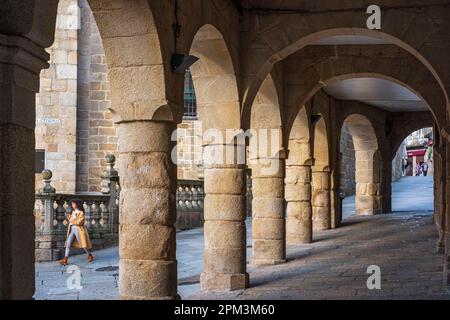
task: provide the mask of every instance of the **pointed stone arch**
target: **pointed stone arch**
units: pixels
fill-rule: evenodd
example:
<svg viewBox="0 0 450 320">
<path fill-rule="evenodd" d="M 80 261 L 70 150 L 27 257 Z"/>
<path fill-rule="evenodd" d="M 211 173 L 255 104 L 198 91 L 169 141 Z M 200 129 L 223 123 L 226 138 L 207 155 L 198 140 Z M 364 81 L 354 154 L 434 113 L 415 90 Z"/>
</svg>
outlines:
<svg viewBox="0 0 450 320">
<path fill-rule="evenodd" d="M 370 38 L 392 44 L 405 50 L 414 56 L 432 74 L 445 96 L 445 107 L 449 104 L 447 89 L 449 80 L 443 72 L 439 73 L 435 70 L 444 70 L 446 61 L 442 58 L 437 59 L 439 51 L 438 41 L 448 29 L 449 21 L 438 25 L 431 17 L 436 15 L 438 11 L 432 5 L 422 10 L 416 10 L 412 8 L 389 8 L 383 16 L 383 30 L 370 30 L 366 28 L 366 22 L 367 16 L 364 8 L 343 12 L 340 19 L 335 18 L 336 14 L 333 10 L 301 15 L 302 28 L 298 27 L 299 15 L 254 15 L 250 23 L 252 33 L 256 32 L 257 37 L 252 37 L 248 34 L 248 41 L 244 60 L 246 80 L 244 87 L 244 110 L 250 107 L 259 86 L 266 74 L 270 72 L 274 64 L 307 46 L 317 43 L 322 40 L 340 36 L 357 36 Z M 258 51 L 258 60 L 254 58 Z M 422 45 L 428 41 L 428 45 Z M 443 11 L 449 8 L 442 8 Z"/>
</svg>

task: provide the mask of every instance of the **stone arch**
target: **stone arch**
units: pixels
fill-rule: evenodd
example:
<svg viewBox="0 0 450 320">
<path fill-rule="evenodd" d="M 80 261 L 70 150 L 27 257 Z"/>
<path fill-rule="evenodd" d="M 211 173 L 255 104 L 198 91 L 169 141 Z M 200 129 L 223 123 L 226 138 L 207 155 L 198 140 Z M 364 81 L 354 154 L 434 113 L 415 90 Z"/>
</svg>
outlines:
<svg viewBox="0 0 450 320">
<path fill-rule="evenodd" d="M 206 24 L 200 28 L 194 38 L 191 46 L 190 53 L 200 59 L 190 67 L 192 77 L 196 91 L 198 116 L 203 123 L 203 128 L 236 129 L 241 127 L 240 122 L 239 99 L 235 68 L 228 48 L 222 35 L 212 24 Z"/>
<path fill-rule="evenodd" d="M 325 120 L 321 114 L 321 118 L 318 121 L 314 126 L 313 152 L 314 157 L 314 161 L 313 170 L 320 171 L 325 171 L 330 170 L 330 155 L 329 146 L 328 131 L 327 126 Z"/>
<path fill-rule="evenodd" d="M 199 29 L 192 42 L 190 53 L 200 59 L 190 67 L 196 92 L 197 106 L 197 113 L 204 130 L 215 129 L 215 133 L 222 134 L 222 141 L 210 141 L 206 138 L 203 142 L 204 158 L 204 184 L 205 188 L 204 211 L 204 232 L 205 236 L 204 271 L 200 276 L 201 289 L 206 290 L 225 290 L 242 289 L 248 287 L 248 276 L 246 269 L 245 180 L 245 142 L 234 139 L 225 142 L 226 129 L 231 129 L 239 131 L 241 127 L 240 116 L 240 107 L 236 75 L 229 49 L 221 33 L 212 24 L 206 24 Z M 220 152 L 221 162 L 205 162 L 205 154 Z M 244 164 L 240 162 L 243 158 Z"/>
<path fill-rule="evenodd" d="M 394 158 L 397 151 L 401 144 L 406 138 L 409 134 L 422 128 L 430 127 L 434 127 L 434 122 L 433 118 L 429 113 L 425 112 L 415 112 L 402 115 L 398 115 L 394 114 L 392 117 L 392 123 L 393 131 L 391 135 L 393 137 L 393 141 L 391 143 L 390 154 L 392 159 Z M 435 139 L 439 139 L 439 133 L 434 133 Z M 439 143 L 439 141 L 435 141 L 435 145 Z"/>
<path fill-rule="evenodd" d="M 160 37 L 161 23 L 153 18 L 164 15 L 165 8 L 157 7 L 156 2 L 141 0 L 132 1 L 118 0 L 88 0 L 99 30 L 104 49 L 110 87 L 112 118 L 118 125 L 119 160 L 121 176 L 119 251 L 120 258 L 119 291 L 121 299 L 176 299 L 177 295 L 176 231 L 174 225 L 176 218 L 175 199 L 176 177 L 176 167 L 171 158 L 172 145 L 171 138 L 183 106 L 176 101 L 182 101 L 182 79 L 171 74 L 170 65 L 170 37 Z M 135 241 L 137 233 L 143 241 Z M 142 174 L 144 169 L 147 174 Z"/>
<path fill-rule="evenodd" d="M 176 90 L 167 86 L 169 70 L 167 68 L 169 58 L 163 54 L 157 25 L 155 22 L 149 2 L 144 0 L 131 1 L 114 1 L 88 0 L 89 4 L 92 10 L 100 32 L 108 68 L 108 76 L 110 83 L 112 105 L 111 110 L 115 122 L 125 122 L 141 120 L 176 121 L 175 110 L 182 108 L 176 104 Z"/>
<path fill-rule="evenodd" d="M 439 39 L 449 23 L 438 25 L 429 17 L 433 15 L 428 9 L 419 11 L 412 8 L 408 9 L 392 9 L 383 15 L 383 30 L 370 30 L 366 28 L 366 22 L 367 16 L 364 9 L 357 11 L 349 11 L 343 14 L 342 18 L 336 20 L 333 11 L 320 13 L 302 15 L 302 28 L 298 27 L 298 15 L 287 16 L 283 15 L 276 16 L 270 15 L 268 19 L 264 16 L 254 15 L 252 23 L 255 27 L 251 30 L 259 35 L 249 41 L 244 62 L 248 77 L 244 93 L 244 110 L 251 107 L 251 103 L 262 80 L 271 69 L 275 63 L 283 59 L 307 46 L 328 38 L 339 36 L 362 36 L 382 40 L 395 45 L 405 50 L 414 56 L 432 74 L 445 96 L 445 107 L 450 103 L 444 82 L 436 70 L 445 70 L 445 59 L 430 62 L 436 55 L 438 48 L 423 46 L 424 42 L 435 36 Z M 264 51 L 264 55 L 259 54 L 257 59 L 252 58 L 256 55 L 255 50 Z M 273 27 L 268 28 L 267 24 Z"/>
<path fill-rule="evenodd" d="M 335 53 L 341 56 L 337 59 L 330 57 L 323 58 L 313 65 L 307 64 L 296 71 L 305 79 L 305 83 L 294 92 L 294 96 L 289 99 L 293 102 L 294 110 L 299 108 L 322 88 L 330 83 L 348 79 L 374 77 L 394 82 L 408 89 L 425 102 L 433 117 L 440 127 L 445 127 L 446 112 L 445 111 L 446 100 L 445 93 L 439 88 L 438 84 L 429 72 L 420 64 L 418 64 L 416 59 L 409 54 L 403 55 L 398 58 L 386 58 L 380 57 L 374 58 L 369 56 L 353 57 L 345 56 L 347 50 L 343 47 L 341 52 L 339 50 Z M 286 133 L 289 134 L 289 129 L 292 125 L 295 116 L 295 112 L 287 116 Z"/>
<path fill-rule="evenodd" d="M 356 188 L 355 205 L 356 213 L 360 215 L 368 215 L 382 213 L 381 175 L 382 167 L 382 159 L 377 137 L 373 126 L 367 117 L 361 114 L 351 114 L 343 121 L 348 127 L 351 133 L 355 151 L 355 176 Z"/>
</svg>

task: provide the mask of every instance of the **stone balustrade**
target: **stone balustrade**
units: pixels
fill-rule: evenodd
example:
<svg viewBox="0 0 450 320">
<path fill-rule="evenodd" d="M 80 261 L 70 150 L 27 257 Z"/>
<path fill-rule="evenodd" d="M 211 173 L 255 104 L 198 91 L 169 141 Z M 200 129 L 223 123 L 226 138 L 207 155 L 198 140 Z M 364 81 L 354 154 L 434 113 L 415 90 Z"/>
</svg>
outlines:
<svg viewBox="0 0 450 320">
<path fill-rule="evenodd" d="M 118 218 L 119 212 L 118 201 L 120 188 L 119 185 L 119 178 L 116 170 L 114 169 L 115 157 L 109 154 L 106 158 L 109 167 L 102 173 L 102 193 L 88 193 L 66 194 L 56 193 L 56 189 L 51 186 L 52 171 L 48 170 L 42 171 L 43 182 L 43 186 L 35 197 L 35 210 L 36 238 L 35 261 L 48 261 L 60 259 L 63 255 L 67 229 L 67 215 L 72 212 L 71 201 L 77 199 L 83 202 L 85 213 L 85 225 L 89 232 L 92 244 L 94 249 L 100 249 L 117 243 L 118 239 Z"/>
<path fill-rule="evenodd" d="M 85 209 L 85 224 L 89 232 L 94 250 L 118 244 L 119 206 L 119 198 L 120 188 L 118 172 L 114 169 L 115 159 L 113 155 L 107 155 L 106 160 L 108 167 L 102 174 L 101 193 L 85 193 L 67 194 L 57 193 L 55 189 L 51 184 L 52 173 L 49 169 L 42 172 L 43 186 L 35 196 L 35 210 L 36 240 L 35 261 L 50 261 L 60 259 L 63 255 L 67 229 L 67 215 L 71 213 L 71 200 L 78 199 L 82 201 Z M 203 226 L 204 193 L 203 188 L 203 181 L 195 180 L 177 180 L 176 203 L 177 217 L 176 228 L 182 230 Z"/>
<path fill-rule="evenodd" d="M 176 199 L 177 219 L 175 226 L 178 229 L 188 229 L 202 226 L 203 222 L 204 198 L 203 181 L 197 180 L 178 180 L 177 183 Z"/>
</svg>

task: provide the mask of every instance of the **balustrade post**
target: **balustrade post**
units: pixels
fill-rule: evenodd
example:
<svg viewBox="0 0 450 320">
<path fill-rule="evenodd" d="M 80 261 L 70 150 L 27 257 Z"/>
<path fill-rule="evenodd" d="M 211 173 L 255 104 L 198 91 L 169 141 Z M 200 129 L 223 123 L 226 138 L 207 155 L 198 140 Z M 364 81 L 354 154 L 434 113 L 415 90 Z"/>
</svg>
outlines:
<svg viewBox="0 0 450 320">
<path fill-rule="evenodd" d="M 42 231 L 44 234 L 48 234 L 52 232 L 53 228 L 53 224 L 55 216 L 54 204 L 55 188 L 51 186 L 52 171 L 47 169 L 42 171 L 42 175 L 44 186 L 39 190 L 39 194 L 44 197 L 43 202 L 43 212 L 41 213 L 43 217 L 43 227 Z"/>
<path fill-rule="evenodd" d="M 56 212 L 56 229 L 57 233 L 64 233 L 66 230 L 66 225 L 65 227 L 64 222 L 66 219 L 66 208 L 64 207 L 65 201 L 64 199 L 57 199 L 56 201 L 57 205 Z"/>
</svg>

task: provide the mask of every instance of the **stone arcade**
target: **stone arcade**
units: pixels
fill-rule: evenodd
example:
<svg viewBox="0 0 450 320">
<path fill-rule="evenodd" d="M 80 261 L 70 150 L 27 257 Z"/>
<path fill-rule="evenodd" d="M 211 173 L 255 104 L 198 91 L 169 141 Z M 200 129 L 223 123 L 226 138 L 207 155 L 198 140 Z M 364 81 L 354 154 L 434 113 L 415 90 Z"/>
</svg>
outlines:
<svg viewBox="0 0 450 320">
<path fill-rule="evenodd" d="M 435 135 L 435 219 L 440 241 L 436 245 L 444 251 L 442 270 L 445 283 L 450 286 L 450 214 L 447 175 L 450 171 L 449 104 L 450 8 L 435 1 L 379 0 L 383 18 L 380 30 L 366 29 L 368 1 L 341 1 L 166 0 L 88 0 L 103 45 L 109 90 L 93 85 L 98 104 L 107 104 L 114 125 L 103 131 L 118 137 L 109 147 L 117 151 L 121 181 L 119 241 L 120 252 L 119 293 L 121 299 L 177 299 L 176 211 L 175 196 L 177 168 L 171 160 L 172 132 L 183 119 L 184 75 L 171 72 L 171 58 L 174 53 L 190 54 L 200 58 L 190 68 L 197 98 L 198 116 L 205 130 L 212 128 L 220 130 L 275 129 L 280 131 L 281 145 L 274 158 L 265 159 L 283 164 L 272 176 L 262 175 L 260 166 L 238 163 L 204 165 L 205 204 L 204 209 L 205 251 L 201 286 L 206 292 L 245 289 L 250 283 L 247 270 L 246 237 L 246 170 L 251 168 L 253 181 L 252 265 L 269 265 L 286 263 L 286 245 L 313 242 L 315 231 L 339 228 L 341 219 L 339 135 L 344 124 L 352 134 L 355 151 L 356 212 L 364 216 L 391 212 L 391 162 L 400 144 L 413 130 L 433 126 Z M 35 228 L 34 223 L 36 93 L 49 83 L 45 76 L 40 80 L 41 71 L 50 67 L 48 49 L 54 44 L 58 0 L 5 0 L 0 7 L 0 235 L 0 299 L 31 299 L 34 293 Z M 334 85 L 356 80 L 408 89 L 418 99 L 411 108 L 394 100 L 338 98 L 330 92 Z M 65 69 L 56 69 L 59 85 L 75 90 L 73 60 L 67 60 Z M 77 104 L 73 90 L 64 94 L 55 94 L 69 116 Z M 85 157 L 65 160 L 88 180 L 90 175 L 82 170 Z M 77 128 L 67 128 L 66 148 L 75 150 L 74 137 Z M 70 42 L 61 41 L 51 50 L 62 51 L 73 58 Z M 60 188 L 74 189 L 77 182 L 74 173 L 65 179 Z M 233 151 L 240 146 L 233 141 L 226 141 L 218 146 Z M 81 101 L 77 106 L 89 111 L 89 106 Z M 214 144 L 204 144 L 202 149 L 219 147 Z M 73 41 L 77 33 L 71 29 L 70 37 Z M 49 114 L 39 121 L 52 121 Z M 48 99 L 41 91 L 39 99 Z"/>
</svg>

